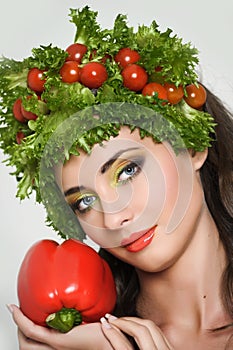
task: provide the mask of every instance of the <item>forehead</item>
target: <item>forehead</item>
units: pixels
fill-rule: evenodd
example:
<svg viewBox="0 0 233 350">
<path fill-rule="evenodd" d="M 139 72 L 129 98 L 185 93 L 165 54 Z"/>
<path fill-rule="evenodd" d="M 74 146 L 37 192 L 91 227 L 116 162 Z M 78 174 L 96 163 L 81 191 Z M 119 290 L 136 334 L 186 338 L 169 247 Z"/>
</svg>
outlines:
<svg viewBox="0 0 233 350">
<path fill-rule="evenodd" d="M 138 148 L 149 149 L 155 145 L 154 141 L 150 138 L 141 139 L 138 129 L 135 129 L 132 133 L 128 127 L 121 127 L 118 137 L 113 137 L 108 141 L 104 141 L 102 145 L 96 144 L 93 148 L 90 154 L 85 153 L 83 150 L 79 150 L 80 154 L 79 156 L 72 155 L 68 161 L 64 165 L 62 169 L 62 186 L 64 191 L 73 186 L 77 186 L 77 182 L 78 176 L 86 177 L 84 182 L 88 182 L 88 176 L 93 178 L 100 169 L 102 165 L 106 162 L 118 152 Z"/>
</svg>

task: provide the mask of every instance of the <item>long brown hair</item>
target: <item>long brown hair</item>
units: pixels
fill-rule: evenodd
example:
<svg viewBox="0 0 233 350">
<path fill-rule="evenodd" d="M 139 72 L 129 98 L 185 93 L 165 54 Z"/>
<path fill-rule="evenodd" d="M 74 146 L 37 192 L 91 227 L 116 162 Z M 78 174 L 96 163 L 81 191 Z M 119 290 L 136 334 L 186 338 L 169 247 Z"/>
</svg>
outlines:
<svg viewBox="0 0 233 350">
<path fill-rule="evenodd" d="M 209 91 L 205 107 L 206 111 L 213 115 L 217 124 L 216 129 L 216 139 L 209 151 L 208 157 L 201 171 L 201 177 L 207 204 L 218 228 L 220 237 L 226 252 L 228 264 L 227 265 L 223 275 L 221 293 L 222 291 L 222 300 L 226 309 L 233 319 L 233 121 L 232 117 L 220 100 Z"/>
<path fill-rule="evenodd" d="M 212 147 L 210 147 L 207 159 L 201 170 L 201 178 L 207 204 L 219 230 L 220 237 L 224 246 L 228 262 L 222 278 L 222 283 L 221 290 L 223 303 L 228 313 L 233 319 L 233 194 L 233 121 L 232 116 L 222 102 L 212 93 L 207 88 L 207 101 L 203 109 L 214 117 L 217 124 Z M 129 315 L 133 316 L 137 315 L 136 306 L 137 299 L 140 289 L 139 282 L 134 267 L 121 261 L 110 254 L 101 248 L 99 254 L 106 259 L 112 269 L 116 283 L 118 295 L 118 301 L 114 312 L 118 316 L 124 316 Z"/>
</svg>

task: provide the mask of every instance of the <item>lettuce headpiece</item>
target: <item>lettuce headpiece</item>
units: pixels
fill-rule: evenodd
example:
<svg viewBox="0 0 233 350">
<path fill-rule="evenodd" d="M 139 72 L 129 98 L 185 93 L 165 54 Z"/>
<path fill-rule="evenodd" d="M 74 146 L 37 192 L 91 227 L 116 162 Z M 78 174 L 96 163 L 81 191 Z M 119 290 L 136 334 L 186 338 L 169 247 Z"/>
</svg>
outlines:
<svg viewBox="0 0 233 350">
<path fill-rule="evenodd" d="M 63 49 L 49 45 L 32 49 L 32 55 L 22 61 L 17 61 L 3 57 L 0 62 L 0 92 L 1 126 L 0 131 L 1 147 L 7 156 L 7 164 L 15 168 L 14 174 L 18 181 L 18 198 L 23 199 L 35 191 L 37 201 L 41 202 L 40 166 L 43 155 L 52 155 L 52 163 L 59 161 L 47 144 L 54 132 L 64 123 L 66 132 L 71 136 L 72 142 L 61 146 L 59 139 L 54 138 L 53 147 L 62 148 L 64 157 L 68 159 L 70 154 L 77 154 L 77 146 L 89 152 L 92 146 L 118 134 L 121 125 L 140 127 L 141 136 L 152 135 L 157 142 L 168 140 L 176 150 L 184 146 L 200 152 L 210 145 L 215 125 L 212 116 L 200 110 L 206 99 L 205 89 L 199 84 L 195 68 L 198 63 L 197 50 L 188 43 L 184 44 L 169 28 L 164 32 L 159 31 L 157 24 L 154 20 L 150 26 L 139 26 L 137 31 L 128 26 L 126 15 L 117 15 L 112 29 L 102 29 L 97 21 L 97 14 L 87 6 L 80 10 L 70 9 L 70 18 L 77 28 L 74 43 Z M 72 115 L 76 115 L 74 128 L 68 121 Z M 45 166 L 51 166 L 49 159 Z M 160 119 L 167 121 L 165 126 Z M 78 130 L 77 137 L 73 134 Z M 56 152 L 57 158 L 61 152 Z M 151 112 L 144 113 L 145 109 Z"/>
</svg>

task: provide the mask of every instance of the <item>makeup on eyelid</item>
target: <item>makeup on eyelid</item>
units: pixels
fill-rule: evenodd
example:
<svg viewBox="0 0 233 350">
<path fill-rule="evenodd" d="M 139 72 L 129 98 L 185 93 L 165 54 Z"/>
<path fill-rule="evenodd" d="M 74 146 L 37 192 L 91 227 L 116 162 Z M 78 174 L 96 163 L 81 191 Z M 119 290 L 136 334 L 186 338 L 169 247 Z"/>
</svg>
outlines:
<svg viewBox="0 0 233 350">
<path fill-rule="evenodd" d="M 91 193 L 88 192 L 88 193 L 77 192 L 69 196 L 68 197 L 67 201 L 71 208 L 74 212 L 77 210 L 81 213 L 84 213 L 93 207 L 94 204 L 98 198 L 95 194 Z M 83 202 L 83 206 L 82 208 L 81 206 L 82 200 Z M 88 199 L 92 199 L 93 200 L 88 202 Z M 86 208 L 84 208 L 85 204 L 86 205 Z M 84 202 L 85 200 L 87 202 L 85 203 Z"/>
<path fill-rule="evenodd" d="M 117 186 L 126 183 L 131 180 L 141 172 L 144 162 L 144 158 L 140 156 L 138 157 L 131 157 L 128 159 L 119 159 L 119 163 L 117 160 L 117 164 L 113 164 L 111 168 L 110 169 L 110 175 L 113 179 L 111 181 L 113 186 Z M 137 170 L 132 174 L 127 174 L 128 178 L 120 180 L 120 175 L 122 175 L 124 171 L 126 172 L 128 169 L 128 173 L 130 168 L 137 168 Z"/>
</svg>

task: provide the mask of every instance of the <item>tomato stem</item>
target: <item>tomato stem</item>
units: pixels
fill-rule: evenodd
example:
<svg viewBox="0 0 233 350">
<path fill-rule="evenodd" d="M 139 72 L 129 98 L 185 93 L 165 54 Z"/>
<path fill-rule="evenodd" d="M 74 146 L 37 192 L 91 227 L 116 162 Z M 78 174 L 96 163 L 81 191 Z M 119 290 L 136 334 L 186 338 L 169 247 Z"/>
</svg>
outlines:
<svg viewBox="0 0 233 350">
<path fill-rule="evenodd" d="M 46 319 L 46 322 L 48 326 L 57 330 L 63 333 L 65 333 L 69 331 L 75 326 L 79 325 L 82 321 L 82 317 L 80 313 L 80 312 L 75 309 L 71 308 L 71 309 L 66 308 L 62 308 L 62 309 L 55 313 L 50 314 Z"/>
</svg>

